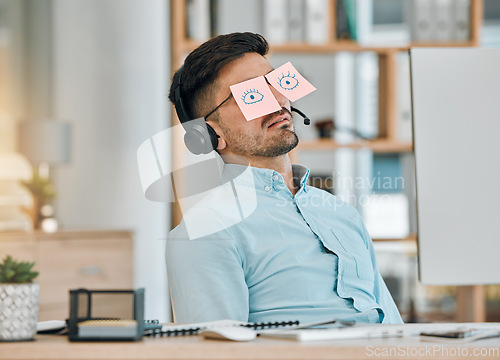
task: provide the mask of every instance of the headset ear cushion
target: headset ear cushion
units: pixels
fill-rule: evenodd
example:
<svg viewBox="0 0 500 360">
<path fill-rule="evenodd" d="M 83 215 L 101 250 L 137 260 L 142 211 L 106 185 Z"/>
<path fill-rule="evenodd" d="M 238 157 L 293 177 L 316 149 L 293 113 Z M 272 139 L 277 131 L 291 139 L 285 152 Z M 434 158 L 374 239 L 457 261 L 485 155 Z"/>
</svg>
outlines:
<svg viewBox="0 0 500 360">
<path fill-rule="evenodd" d="M 210 125 L 206 124 L 203 118 L 193 120 L 183 124 L 186 130 L 184 137 L 184 141 L 186 146 L 192 153 L 196 155 L 203 154 L 207 154 L 217 148 L 218 142 L 218 137 L 214 129 Z"/>
<path fill-rule="evenodd" d="M 217 149 L 218 145 L 218 140 L 219 136 L 212 127 L 208 124 L 206 124 L 206 126 L 210 139 L 212 147 L 212 151 L 213 150 Z"/>
</svg>

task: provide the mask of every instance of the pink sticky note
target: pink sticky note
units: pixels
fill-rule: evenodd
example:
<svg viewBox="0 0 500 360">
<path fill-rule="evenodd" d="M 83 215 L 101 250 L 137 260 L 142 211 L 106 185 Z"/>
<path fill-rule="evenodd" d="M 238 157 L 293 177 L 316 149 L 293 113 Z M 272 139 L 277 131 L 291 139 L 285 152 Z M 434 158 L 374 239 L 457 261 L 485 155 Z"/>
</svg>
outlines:
<svg viewBox="0 0 500 360">
<path fill-rule="evenodd" d="M 294 67 L 289 61 L 287 63 L 274 70 L 265 76 L 272 86 L 291 101 L 294 102 L 317 89 L 307 81 Z"/>
<path fill-rule="evenodd" d="M 259 76 L 259 77 L 249 80 L 230 86 L 231 91 L 238 105 L 246 119 L 249 121 L 259 117 L 281 110 L 281 107 L 272 92 L 263 76 Z"/>
</svg>

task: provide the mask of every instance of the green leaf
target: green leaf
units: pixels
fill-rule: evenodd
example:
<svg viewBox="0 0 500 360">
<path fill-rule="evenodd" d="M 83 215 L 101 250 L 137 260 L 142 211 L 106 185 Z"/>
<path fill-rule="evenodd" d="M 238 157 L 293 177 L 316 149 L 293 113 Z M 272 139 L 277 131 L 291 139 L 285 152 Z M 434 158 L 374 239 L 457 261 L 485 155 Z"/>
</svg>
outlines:
<svg viewBox="0 0 500 360">
<path fill-rule="evenodd" d="M 25 273 L 29 272 L 30 268 L 30 264 L 28 263 L 19 263 L 19 265 L 17 267 L 16 272 L 21 273 Z"/>
<path fill-rule="evenodd" d="M 13 279 L 15 277 L 16 273 L 13 269 L 6 269 L 5 274 L 5 275 L 7 279 L 8 280 Z"/>
<path fill-rule="evenodd" d="M 22 182 L 22 185 L 26 187 L 38 200 L 42 203 L 48 202 L 56 196 L 56 193 L 50 179 L 45 178 L 40 176 L 35 170 L 33 173 L 32 179 L 28 181 Z"/>
<path fill-rule="evenodd" d="M 39 274 L 39 272 L 37 271 L 33 271 L 35 272 L 31 272 L 30 275 L 29 282 L 32 282 Z"/>
<path fill-rule="evenodd" d="M 9 255 L 4 258 L 3 263 L 0 263 L 0 283 L 27 283 L 32 282 L 34 278 L 40 274 L 36 271 L 31 270 L 35 264 L 34 262 L 19 262 L 15 260 Z"/>
</svg>

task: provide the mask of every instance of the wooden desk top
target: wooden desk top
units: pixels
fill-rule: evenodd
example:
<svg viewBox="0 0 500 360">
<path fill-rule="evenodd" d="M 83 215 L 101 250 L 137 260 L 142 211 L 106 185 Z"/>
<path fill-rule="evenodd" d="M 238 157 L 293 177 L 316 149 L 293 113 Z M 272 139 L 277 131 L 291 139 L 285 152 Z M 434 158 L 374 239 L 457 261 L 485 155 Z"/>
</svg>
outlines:
<svg viewBox="0 0 500 360">
<path fill-rule="evenodd" d="M 54 335 L 38 335 L 33 342 L 0 343 L 0 359 L 19 360 L 35 359 L 42 360 L 50 360 L 73 359 L 77 360 L 96 359 L 237 359 L 382 359 L 500 359 L 500 338 L 481 340 L 466 344 L 446 344 L 422 342 L 417 339 L 389 339 L 343 340 L 303 343 L 292 341 L 260 338 L 251 342 L 235 342 L 220 340 L 207 340 L 199 336 L 151 338 L 147 337 L 138 342 L 69 342 L 66 336 Z"/>
</svg>

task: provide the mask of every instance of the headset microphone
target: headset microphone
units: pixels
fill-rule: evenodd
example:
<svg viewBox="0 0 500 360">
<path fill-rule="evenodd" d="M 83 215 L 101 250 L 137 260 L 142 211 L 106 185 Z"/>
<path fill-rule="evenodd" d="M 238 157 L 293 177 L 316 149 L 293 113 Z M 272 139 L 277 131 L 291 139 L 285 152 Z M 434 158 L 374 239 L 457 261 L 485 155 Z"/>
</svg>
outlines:
<svg viewBox="0 0 500 360">
<path fill-rule="evenodd" d="M 306 125 L 310 125 L 311 121 L 303 112 L 298 109 L 294 107 L 291 107 L 291 112 L 295 112 L 299 114 L 304 120 L 304 124 Z"/>
</svg>

